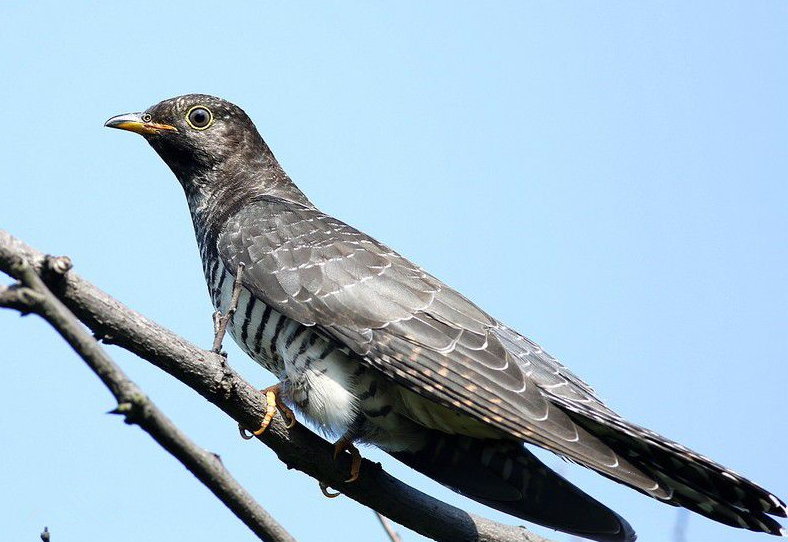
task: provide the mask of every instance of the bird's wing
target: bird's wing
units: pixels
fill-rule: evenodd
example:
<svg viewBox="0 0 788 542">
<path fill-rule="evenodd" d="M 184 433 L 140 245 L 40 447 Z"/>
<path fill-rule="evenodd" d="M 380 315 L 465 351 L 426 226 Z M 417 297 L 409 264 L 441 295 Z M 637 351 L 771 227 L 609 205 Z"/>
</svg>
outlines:
<svg viewBox="0 0 788 542">
<path fill-rule="evenodd" d="M 437 403 L 477 419 L 513 437 L 539 445 L 656 498 L 691 507 L 674 499 L 676 483 L 687 485 L 712 471 L 715 486 L 729 484 L 724 490 L 735 495 L 744 487 L 748 496 L 747 510 L 783 514 L 782 504 L 765 491 L 739 477 L 727 481 L 722 468 L 706 460 L 695 468 L 700 456 L 691 456 L 666 439 L 628 423 L 605 406 L 594 394 L 592 389 L 532 342 L 496 321 L 473 303 L 392 250 L 354 228 L 315 209 L 276 198 L 261 198 L 240 210 L 223 226 L 216 245 L 225 265 L 234 273 L 243 262 L 243 285 L 281 313 L 304 324 L 313 326 L 352 349 L 364 361 L 397 383 Z M 692 487 L 692 504 L 704 503 L 693 508 L 709 516 L 706 491 Z M 672 479 L 678 460 L 691 464 L 696 475 L 683 474 L 682 482 Z"/>
<path fill-rule="evenodd" d="M 401 385 L 436 402 L 476 418 L 516 438 L 535 443 L 609 475 L 626 478 L 627 482 L 648 493 L 661 493 L 659 485 L 582 428 L 544 394 L 544 388 L 569 400 L 602 406 L 588 386 L 524 338 L 513 356 L 503 342 L 522 341 L 509 336 L 505 328 L 468 300 L 392 250 L 359 231 L 314 209 L 273 198 L 263 198 L 243 208 L 226 223 L 217 241 L 220 256 L 232 273 L 243 263 L 242 284 L 277 311 L 304 324 L 316 327 L 352 349 L 359 358 Z"/>
</svg>

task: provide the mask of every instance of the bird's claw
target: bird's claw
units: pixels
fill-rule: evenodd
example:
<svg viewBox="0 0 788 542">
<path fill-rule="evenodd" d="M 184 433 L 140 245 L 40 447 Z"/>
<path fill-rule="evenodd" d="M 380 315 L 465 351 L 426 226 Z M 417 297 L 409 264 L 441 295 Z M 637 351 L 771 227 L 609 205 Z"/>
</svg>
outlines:
<svg viewBox="0 0 788 542">
<path fill-rule="evenodd" d="M 349 479 L 345 480 L 345 483 L 350 483 L 354 482 L 359 478 L 362 461 L 361 455 L 358 449 L 355 447 L 350 439 L 343 437 L 334 444 L 334 461 L 338 458 L 340 453 L 347 451 L 351 454 L 352 460 L 350 472 L 351 475 Z"/>
<path fill-rule="evenodd" d="M 339 492 L 332 493 L 329 489 L 329 486 L 325 483 L 321 481 L 319 484 L 321 491 L 325 497 L 333 499 L 337 497 L 342 494 Z"/>
<path fill-rule="evenodd" d="M 247 440 L 259 435 L 263 434 L 270 424 L 277 409 L 286 421 L 286 428 L 289 429 L 295 426 L 296 420 L 294 412 L 280 400 L 281 390 L 281 384 L 276 384 L 260 391 L 265 395 L 266 401 L 266 413 L 258 429 L 251 432 L 245 428 L 239 425 L 239 430 L 241 437 Z"/>
</svg>

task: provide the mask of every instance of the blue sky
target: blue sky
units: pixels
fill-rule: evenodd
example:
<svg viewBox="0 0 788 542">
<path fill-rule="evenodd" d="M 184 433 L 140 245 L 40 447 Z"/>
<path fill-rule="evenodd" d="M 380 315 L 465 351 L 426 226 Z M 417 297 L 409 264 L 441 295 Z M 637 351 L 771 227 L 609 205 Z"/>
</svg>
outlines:
<svg viewBox="0 0 788 542">
<path fill-rule="evenodd" d="M 217 3 L 0 3 L 1 132 L 0 226 L 43 250 L 73 256 L 76 271 L 133 307 L 204 347 L 211 343 L 211 312 L 185 201 L 173 176 L 140 137 L 101 128 L 106 118 L 179 94 L 204 91 L 236 102 L 249 113 L 287 171 L 317 205 L 394 247 L 563 360 L 621 413 L 722 462 L 787 498 L 785 357 L 788 350 L 788 101 L 788 9 L 784 2 L 548 2 L 481 4 L 467 2 Z M 0 414 L 0 541 L 32 539 L 48 524 L 56 542 L 111 539 L 115 542 L 164 539 L 253 541 L 254 536 L 181 466 L 140 431 L 102 413 L 114 406 L 109 394 L 43 322 L 2 311 L 0 321 L 4 382 Z M 325 500 L 313 479 L 287 470 L 265 447 L 240 440 L 234 423 L 182 385 L 125 352 L 109 348 L 116 360 L 191 437 L 223 458 L 230 471 L 300 540 L 383 541 L 384 537 L 371 512 L 344 498 Z M 552 457 L 548 462 L 631 521 L 643 541 L 663 542 L 672 535 L 677 511 Z M 471 511 L 514 524 L 519 521 L 460 498 L 373 450 L 363 450 L 406 481 Z M 687 525 L 687 541 L 755 541 L 766 536 L 729 529 L 693 515 Z M 229 361 L 260 388 L 274 381 L 232 345 Z M 423 540 L 401 528 L 405 542 Z"/>
</svg>

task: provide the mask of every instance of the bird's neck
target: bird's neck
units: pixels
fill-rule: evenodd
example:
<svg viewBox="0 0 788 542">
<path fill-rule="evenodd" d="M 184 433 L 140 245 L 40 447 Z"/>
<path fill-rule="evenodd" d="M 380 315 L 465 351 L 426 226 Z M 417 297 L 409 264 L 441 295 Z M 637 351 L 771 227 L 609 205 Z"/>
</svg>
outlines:
<svg viewBox="0 0 788 542">
<path fill-rule="evenodd" d="M 198 242 L 206 247 L 215 245 L 216 238 L 224 225 L 230 218 L 247 204 L 263 197 L 276 197 L 311 207 L 311 202 L 294 184 L 276 161 L 272 159 L 252 163 L 246 162 L 241 166 L 231 163 L 201 173 L 182 184 L 189 206 Z"/>
</svg>

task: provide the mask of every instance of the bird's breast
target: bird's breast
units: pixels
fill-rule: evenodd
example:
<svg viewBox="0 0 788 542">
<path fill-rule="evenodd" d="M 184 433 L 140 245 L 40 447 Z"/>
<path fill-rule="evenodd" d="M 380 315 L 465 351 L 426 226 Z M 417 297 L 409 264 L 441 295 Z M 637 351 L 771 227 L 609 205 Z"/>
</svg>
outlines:
<svg viewBox="0 0 788 542">
<path fill-rule="evenodd" d="M 351 357 L 348 350 L 317 331 L 314 327 L 306 326 L 281 314 L 245 288 L 241 288 L 235 312 L 228 325 L 228 332 L 242 350 L 277 377 L 284 385 L 286 398 L 320 429 L 329 434 L 341 434 L 348 430 L 357 416 L 359 403 L 355 394 L 356 370 L 360 363 Z M 203 264 L 209 291 L 215 309 L 223 314 L 230 308 L 235 279 L 219 260 Z"/>
<path fill-rule="evenodd" d="M 351 353 L 348 348 L 327 337 L 311 326 L 305 326 L 281 314 L 245 288 L 241 288 L 235 312 L 228 325 L 227 331 L 244 352 L 274 375 L 284 384 L 285 398 L 324 433 L 335 436 L 350 432 L 359 439 L 392 451 L 420 448 L 425 428 L 451 433 L 486 433 L 471 420 L 407 390 L 389 380 Z M 215 309 L 225 315 L 230 308 L 235 278 L 217 258 L 203 262 L 209 292 Z"/>
</svg>

